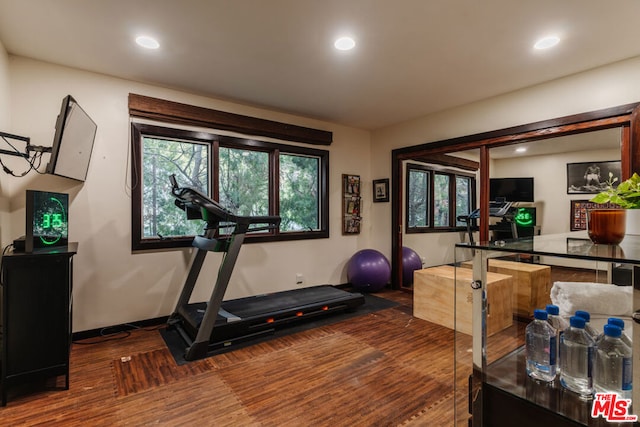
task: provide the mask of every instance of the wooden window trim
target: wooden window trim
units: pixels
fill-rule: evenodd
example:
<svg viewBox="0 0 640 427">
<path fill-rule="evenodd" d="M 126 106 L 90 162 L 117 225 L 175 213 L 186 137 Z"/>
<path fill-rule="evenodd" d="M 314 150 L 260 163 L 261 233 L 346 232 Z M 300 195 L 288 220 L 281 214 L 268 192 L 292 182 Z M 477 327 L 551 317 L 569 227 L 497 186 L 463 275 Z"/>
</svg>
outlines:
<svg viewBox="0 0 640 427">
<path fill-rule="evenodd" d="M 278 166 L 278 159 L 280 154 L 305 155 L 319 158 L 321 163 L 319 188 L 321 200 L 319 208 L 320 222 L 320 229 L 315 231 L 293 231 L 259 234 L 251 234 L 246 237 L 245 243 L 315 239 L 329 238 L 329 197 L 328 193 L 329 177 L 329 152 L 323 149 L 291 145 L 220 135 L 208 132 L 198 132 L 168 128 L 164 126 L 138 123 L 131 123 L 132 177 L 132 232 L 131 241 L 132 251 L 153 250 L 177 248 L 192 246 L 193 236 L 146 239 L 142 237 L 142 223 L 140 217 L 142 210 L 142 171 L 143 166 L 141 142 L 143 135 L 150 135 L 162 138 L 167 137 L 207 143 L 211 145 L 212 153 L 217 160 L 219 153 L 220 146 L 248 149 L 252 148 L 270 153 L 270 169 L 273 174 L 274 185 L 270 186 L 270 200 L 279 204 L 279 195 L 275 189 L 279 188 L 279 178 L 274 166 Z M 219 199 L 218 186 L 219 162 L 212 160 L 212 175 L 210 179 L 215 201 Z M 275 205 L 270 205 L 270 214 L 274 214 Z"/>
<path fill-rule="evenodd" d="M 129 116 L 134 117 L 149 119 L 166 123 L 172 123 L 218 129 L 237 132 L 257 136 L 270 137 L 279 139 L 316 145 L 330 145 L 332 141 L 332 132 L 247 116 L 201 107 L 171 101 L 130 93 L 128 98 Z"/>
</svg>

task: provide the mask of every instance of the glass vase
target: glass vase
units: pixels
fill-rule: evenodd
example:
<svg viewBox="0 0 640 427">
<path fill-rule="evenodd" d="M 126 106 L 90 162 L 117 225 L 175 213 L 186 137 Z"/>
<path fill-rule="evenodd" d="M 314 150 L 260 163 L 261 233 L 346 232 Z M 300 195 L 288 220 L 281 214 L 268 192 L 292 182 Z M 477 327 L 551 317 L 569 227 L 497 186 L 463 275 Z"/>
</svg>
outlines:
<svg viewBox="0 0 640 427">
<path fill-rule="evenodd" d="M 593 209 L 587 211 L 587 221 L 588 235 L 592 242 L 598 244 L 618 244 L 624 239 L 626 228 L 626 210 L 622 209 Z"/>
</svg>

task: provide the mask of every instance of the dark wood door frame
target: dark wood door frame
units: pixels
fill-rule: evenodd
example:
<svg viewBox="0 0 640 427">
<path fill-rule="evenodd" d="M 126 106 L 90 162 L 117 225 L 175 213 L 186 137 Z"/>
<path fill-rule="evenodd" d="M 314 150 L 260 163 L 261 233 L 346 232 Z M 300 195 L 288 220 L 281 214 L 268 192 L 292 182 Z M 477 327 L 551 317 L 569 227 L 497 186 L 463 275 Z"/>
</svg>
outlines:
<svg viewBox="0 0 640 427">
<path fill-rule="evenodd" d="M 479 236 L 480 240 L 488 240 L 489 234 L 488 220 L 489 202 L 488 190 L 489 182 L 489 148 L 520 143 L 527 141 L 538 140 L 617 127 L 622 127 L 621 157 L 622 179 L 628 178 L 633 171 L 640 172 L 640 102 L 548 120 L 487 132 L 428 143 L 392 150 L 391 180 L 392 236 L 392 287 L 396 289 L 401 288 L 402 280 L 403 210 L 403 196 L 402 161 L 421 158 L 453 152 L 480 149 L 480 193 L 478 198 L 480 206 L 480 225 Z"/>
</svg>

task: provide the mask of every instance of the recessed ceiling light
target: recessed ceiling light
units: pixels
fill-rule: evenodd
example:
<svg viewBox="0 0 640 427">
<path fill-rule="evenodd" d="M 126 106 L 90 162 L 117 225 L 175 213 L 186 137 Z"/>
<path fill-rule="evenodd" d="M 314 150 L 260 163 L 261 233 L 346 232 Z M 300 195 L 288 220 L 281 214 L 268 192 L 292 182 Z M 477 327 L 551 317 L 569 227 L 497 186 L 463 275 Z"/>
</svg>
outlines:
<svg viewBox="0 0 640 427">
<path fill-rule="evenodd" d="M 560 40 L 560 38 L 556 36 L 549 36 L 542 38 L 535 43 L 534 48 L 539 50 L 543 49 L 547 49 L 552 47 L 558 44 Z"/>
<path fill-rule="evenodd" d="M 519 147 L 515 149 L 516 152 L 521 153 L 528 151 L 526 147 Z"/>
<path fill-rule="evenodd" d="M 157 40 L 152 37 L 148 36 L 138 36 L 135 40 L 138 45 L 145 48 L 150 49 L 158 49 L 160 45 L 159 44 Z"/>
<path fill-rule="evenodd" d="M 350 50 L 354 48 L 356 44 L 353 38 L 349 37 L 340 37 L 335 41 L 334 46 L 336 49 L 346 51 L 346 50 Z"/>
</svg>

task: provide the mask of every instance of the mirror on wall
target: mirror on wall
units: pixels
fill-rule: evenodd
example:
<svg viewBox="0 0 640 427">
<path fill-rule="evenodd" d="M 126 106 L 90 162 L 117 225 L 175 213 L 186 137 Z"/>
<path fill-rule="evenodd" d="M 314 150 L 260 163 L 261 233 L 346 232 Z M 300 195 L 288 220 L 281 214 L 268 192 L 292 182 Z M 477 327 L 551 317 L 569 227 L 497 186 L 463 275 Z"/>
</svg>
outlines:
<svg viewBox="0 0 640 427">
<path fill-rule="evenodd" d="M 571 204 L 586 202 L 605 187 L 609 170 L 620 180 L 621 143 L 622 127 L 607 129 L 528 142 L 502 147 L 490 148 L 490 186 L 490 202 L 502 196 L 513 203 L 513 208 L 522 208 L 520 217 L 513 218 L 517 225 L 515 238 L 541 234 L 555 234 L 575 231 L 575 224 L 571 217 Z M 497 240 L 515 237 L 507 230 L 500 233 L 490 233 L 490 240 Z M 490 218 L 493 223 L 504 222 L 509 219 Z"/>
<path fill-rule="evenodd" d="M 427 267 L 434 265 L 432 260 L 453 258 L 454 245 L 465 238 L 468 223 L 465 218 L 479 205 L 477 200 L 479 176 L 478 149 L 460 152 L 454 152 L 428 158 L 407 159 L 402 162 L 403 186 L 403 266 L 410 259 L 419 258 L 421 266 Z M 402 287 L 412 287 L 412 277 L 410 269 L 403 269 Z M 435 237 L 438 244 L 433 244 Z"/>
<path fill-rule="evenodd" d="M 573 231 L 582 224 L 573 220 L 576 204 L 588 201 L 605 184 L 610 170 L 618 173 L 619 179 L 630 172 L 638 162 L 636 120 L 631 114 L 635 105 L 619 107 L 619 118 L 609 110 L 567 118 L 568 127 L 562 124 L 563 119 L 557 119 L 551 128 L 534 124 L 499 132 L 441 142 L 393 151 L 393 187 L 392 202 L 394 231 L 392 252 L 393 282 L 396 288 L 412 289 L 412 281 L 402 269 L 408 250 L 415 252 L 410 258 L 418 257 L 423 268 L 454 262 L 454 244 L 473 239 L 494 240 L 538 234 L 553 234 Z M 512 207 L 518 209 L 522 223 L 513 227 L 514 218 L 505 218 L 489 214 L 491 203 L 497 197 L 513 198 Z M 486 203 L 487 221 L 476 211 L 477 218 L 468 224 L 458 218 L 481 208 Z M 527 178 L 515 197 L 505 190 L 507 185 L 516 185 L 513 178 Z M 597 118 L 600 113 L 608 119 L 609 123 Z"/>
</svg>

